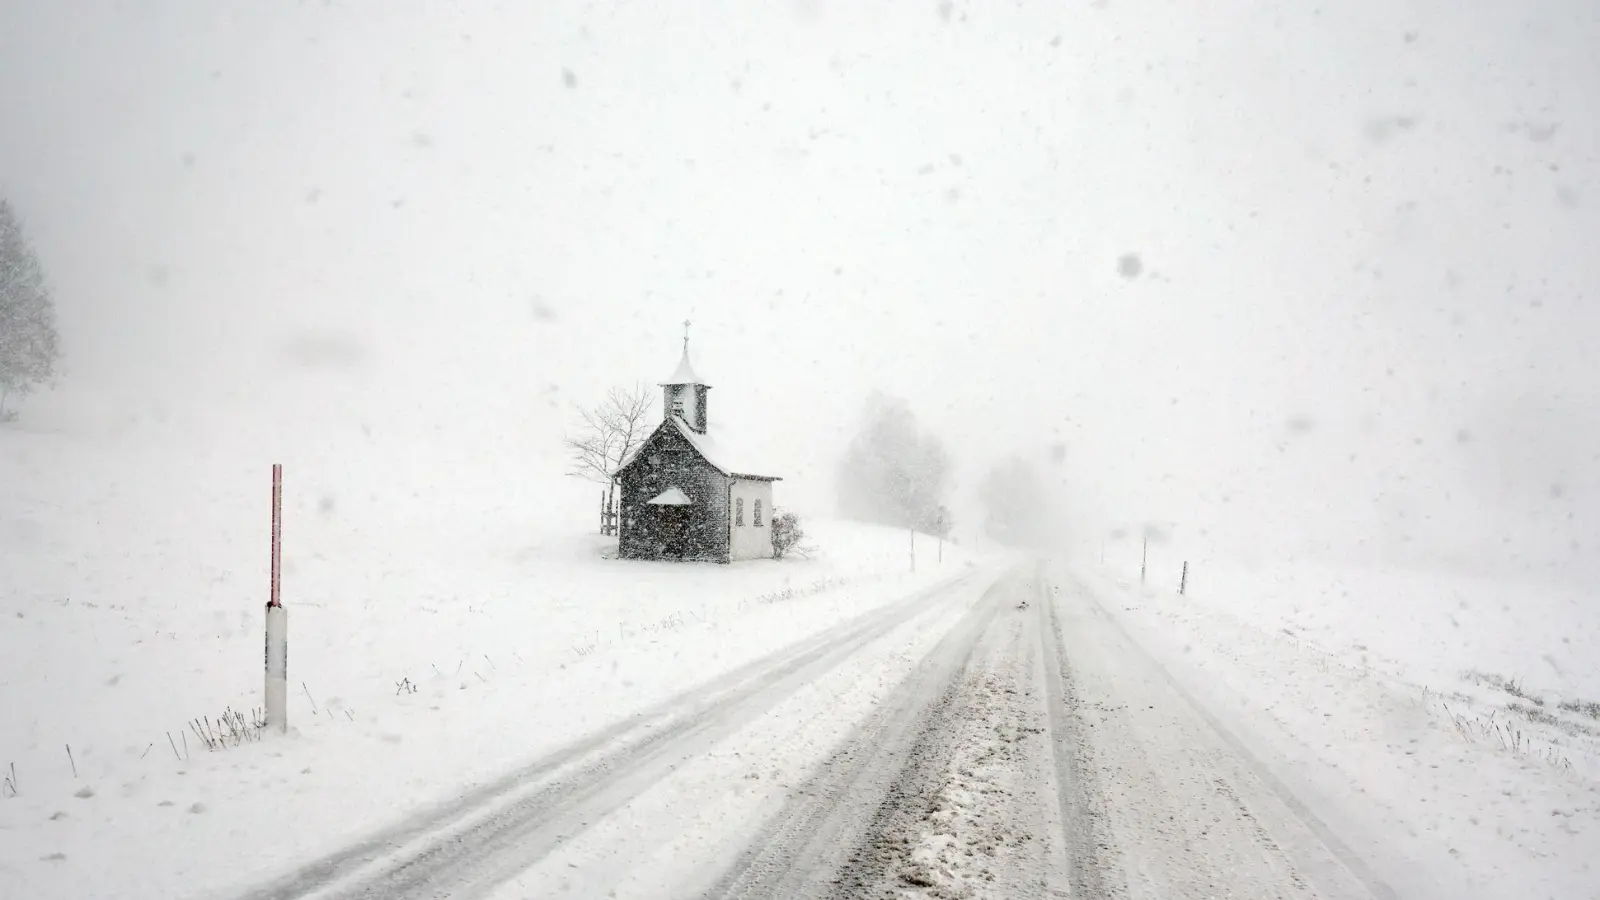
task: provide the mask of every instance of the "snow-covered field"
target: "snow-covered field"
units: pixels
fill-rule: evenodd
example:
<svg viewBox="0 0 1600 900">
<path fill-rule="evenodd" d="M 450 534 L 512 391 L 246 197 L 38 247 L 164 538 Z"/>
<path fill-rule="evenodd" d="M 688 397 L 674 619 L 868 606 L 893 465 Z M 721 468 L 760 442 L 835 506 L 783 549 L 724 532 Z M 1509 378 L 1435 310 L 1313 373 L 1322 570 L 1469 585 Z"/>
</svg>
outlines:
<svg viewBox="0 0 1600 900">
<path fill-rule="evenodd" d="M 355 838 L 706 678 L 969 566 L 968 554 L 926 541 L 910 574 L 905 533 L 839 523 L 809 523 L 815 558 L 720 566 L 623 562 L 608 558 L 608 540 L 586 535 L 538 502 L 566 503 L 587 513 L 588 486 L 549 496 L 538 484 L 472 491 L 469 477 L 417 463 L 373 469 L 365 459 L 320 465 L 315 454 L 287 466 L 284 594 L 290 617 L 291 735 L 208 751 L 189 722 L 208 716 L 213 730 L 228 707 L 249 717 L 260 702 L 267 559 L 268 471 L 235 465 L 245 455 L 198 442 L 190 454 L 175 453 L 170 429 L 84 437 L 9 426 L 0 435 L 0 767 L 17 785 L 0 799 L 0 894 L 35 898 L 186 895 L 249 885 L 304 857 Z"/>
<path fill-rule="evenodd" d="M 1465 673 L 1476 672 L 1510 681 L 1551 700 L 1600 700 L 1600 607 L 1591 591 L 1557 583 L 1476 577 L 1445 571 L 1405 571 L 1299 563 L 1246 567 L 1209 564 L 1191 571 L 1188 595 L 1196 602 L 1270 630 L 1281 630 L 1346 662 L 1405 677 L 1440 690 L 1475 687 L 1480 680 Z"/>
<path fill-rule="evenodd" d="M 410 457 L 380 439 L 364 458 L 351 430 L 328 429 L 332 445 L 288 456 L 285 600 L 290 610 L 291 734 L 207 751 L 189 721 L 259 704 L 266 565 L 267 478 L 241 438 L 203 429 L 186 453 L 181 424 L 146 422 L 105 432 L 9 426 L 0 435 L 0 769 L 9 781 L 0 798 L 0 879 L 5 897 L 232 896 L 421 813 L 695 686 L 991 559 L 953 547 L 919 546 L 917 573 L 908 572 L 905 534 L 839 523 L 811 522 L 816 558 L 724 566 L 627 563 L 608 558 L 606 541 L 582 532 L 592 489 L 535 465 L 500 483 L 493 460 L 455 470 L 439 445 L 421 442 Z M 1254 810 L 1279 790 L 1300 824 L 1275 837 L 1324 829 L 1399 897 L 1590 897 L 1600 879 L 1600 612 L 1580 595 L 1545 585 L 1302 565 L 1250 570 L 1208 564 L 1191 570 L 1189 595 L 1093 566 L 1073 570 L 1092 596 L 1228 735 L 1240 785 L 1256 784 L 1247 765 L 1264 767 Z M 619 845 L 690 796 L 719 797 L 718 771 L 730 754 L 779 763 L 783 778 L 738 793 L 747 825 L 791 796 L 791 787 L 901 679 L 946 627 L 935 609 L 748 724 L 748 736 L 714 749 L 633 802 L 628 812 L 507 886 L 606 884 L 649 895 L 649 875 L 579 859 L 588 845 Z M 695 853 L 726 857 L 741 845 L 707 798 Z M 1142 824 L 1129 820 L 1120 839 L 1136 865 Z M 1161 734 L 1171 710 L 1157 703 L 1147 726 Z M 670 843 L 649 851 L 655 872 L 676 852 Z M 676 861 L 686 879 L 702 862 L 692 854 Z M 1106 698 L 1131 689 L 1107 673 Z M 575 882 L 568 863 L 599 868 Z M 1115 784 L 1120 756 L 1101 756 Z M 1079 638 L 1077 664 L 1096 658 Z"/>
<path fill-rule="evenodd" d="M 1600 610 L 1590 599 L 1552 587 L 1441 576 L 1283 565 L 1271 569 L 1206 571 L 1187 596 L 1092 566 L 1079 569 L 1083 582 L 1102 597 L 1109 612 L 1260 757 L 1402 897 L 1600 897 L 1600 646 Z"/>
</svg>

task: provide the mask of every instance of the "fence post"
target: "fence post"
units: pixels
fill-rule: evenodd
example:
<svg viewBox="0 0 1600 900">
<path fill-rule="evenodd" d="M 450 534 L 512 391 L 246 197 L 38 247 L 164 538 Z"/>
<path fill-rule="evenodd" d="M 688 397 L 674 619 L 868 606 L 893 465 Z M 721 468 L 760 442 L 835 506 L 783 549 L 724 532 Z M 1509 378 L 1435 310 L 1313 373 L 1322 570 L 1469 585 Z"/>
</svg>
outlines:
<svg viewBox="0 0 1600 900">
<path fill-rule="evenodd" d="M 1148 534 L 1144 534 L 1141 555 L 1141 573 L 1140 582 L 1142 586 L 1146 581 L 1147 560 L 1148 544 Z"/>
<path fill-rule="evenodd" d="M 265 715 L 267 726 L 282 732 L 287 730 L 286 706 L 287 688 L 287 613 L 281 603 L 282 464 L 273 464 L 272 471 L 270 591 L 266 611 L 265 646 Z"/>
<path fill-rule="evenodd" d="M 1183 596 L 1186 592 L 1187 570 L 1187 561 L 1185 560 L 1182 565 L 1182 569 L 1180 579 L 1180 583 L 1179 594 Z"/>
</svg>

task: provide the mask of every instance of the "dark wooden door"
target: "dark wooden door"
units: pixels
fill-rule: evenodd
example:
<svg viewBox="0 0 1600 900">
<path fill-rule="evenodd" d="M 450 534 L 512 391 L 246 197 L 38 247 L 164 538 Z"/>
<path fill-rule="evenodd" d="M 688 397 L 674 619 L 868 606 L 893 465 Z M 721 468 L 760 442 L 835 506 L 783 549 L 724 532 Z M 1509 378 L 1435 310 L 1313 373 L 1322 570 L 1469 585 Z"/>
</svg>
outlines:
<svg viewBox="0 0 1600 900">
<path fill-rule="evenodd" d="M 660 533 L 663 544 L 663 555 L 672 558 L 682 558 L 688 555 L 690 547 L 690 511 L 688 507 L 674 506 L 658 507 L 660 519 Z"/>
</svg>

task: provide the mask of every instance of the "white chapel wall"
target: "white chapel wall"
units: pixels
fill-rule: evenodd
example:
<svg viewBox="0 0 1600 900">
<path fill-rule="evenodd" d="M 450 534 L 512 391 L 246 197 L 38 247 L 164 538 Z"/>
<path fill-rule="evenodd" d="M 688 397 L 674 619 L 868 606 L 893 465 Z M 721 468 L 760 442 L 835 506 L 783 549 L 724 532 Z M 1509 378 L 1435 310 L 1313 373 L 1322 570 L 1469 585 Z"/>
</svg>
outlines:
<svg viewBox="0 0 1600 900">
<path fill-rule="evenodd" d="M 733 508 L 730 512 L 732 535 L 731 556 L 734 561 L 772 557 L 772 533 L 771 529 L 773 482 L 735 479 L 732 486 Z M 761 506 L 761 526 L 755 526 L 754 511 L 757 500 Z M 743 525 L 739 524 L 738 509 L 743 500 Z"/>
</svg>

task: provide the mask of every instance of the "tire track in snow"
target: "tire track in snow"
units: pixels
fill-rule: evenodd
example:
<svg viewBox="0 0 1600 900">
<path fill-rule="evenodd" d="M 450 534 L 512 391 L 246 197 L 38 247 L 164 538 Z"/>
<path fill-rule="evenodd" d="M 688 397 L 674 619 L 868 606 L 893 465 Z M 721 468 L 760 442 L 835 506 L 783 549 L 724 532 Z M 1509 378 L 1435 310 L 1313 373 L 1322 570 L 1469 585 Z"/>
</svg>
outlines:
<svg viewBox="0 0 1600 900">
<path fill-rule="evenodd" d="M 925 736 L 954 697 L 953 680 L 965 666 L 999 609 L 994 598 L 999 586 L 991 588 L 970 615 L 949 632 L 893 694 L 855 732 L 760 831 L 736 863 L 703 893 L 708 900 L 788 900 L 792 898 L 835 896 L 831 882 L 861 840 L 888 792 L 901 780 L 915 746 L 927 743 Z"/>
<path fill-rule="evenodd" d="M 746 852 L 702 895 L 710 900 L 772 900 L 796 898 L 938 897 L 973 896 L 1036 898 L 1067 896 L 1058 824 L 1051 808 L 1055 787 L 1046 744 L 1037 630 L 1033 615 L 1009 611 L 1029 590 L 1025 579 L 1013 574 L 990 589 L 973 617 L 954 628 L 897 691 L 857 731 L 855 737 L 828 760 L 760 832 Z"/>
<path fill-rule="evenodd" d="M 1199 791 L 1179 780 L 1167 788 L 1190 788 L 1186 796 L 1218 816 L 1206 830 L 1225 820 L 1237 842 L 1222 849 L 1254 864 L 1271 859 L 1269 882 L 1243 883 L 1241 870 L 1221 870 L 1214 862 L 1197 857 L 1191 885 L 1164 884 L 1142 872 L 1141 886 L 1167 897 L 1216 879 L 1242 895 L 1271 890 L 1274 896 L 1306 895 L 1395 899 L 1396 895 L 1239 737 L 1186 689 L 1172 673 L 1126 630 L 1085 585 L 1070 576 L 1063 581 L 1079 631 L 1074 643 L 1086 656 L 1099 655 L 1097 675 L 1102 679 L 1115 672 L 1115 698 L 1125 704 L 1135 696 L 1158 704 L 1164 693 L 1169 699 L 1160 712 L 1147 714 L 1143 721 L 1186 730 L 1190 744 L 1181 749 L 1152 741 L 1145 746 L 1130 746 L 1108 758 L 1106 767 L 1153 775 L 1159 767 L 1175 768 L 1201 779 L 1208 790 Z M 1098 724 L 1125 738 L 1137 738 L 1125 713 L 1101 713 Z M 1107 746 L 1108 737 L 1084 731 L 1081 743 L 1089 752 L 1085 767 L 1095 766 L 1094 753 Z M 1108 888 L 1114 882 L 1119 896 L 1126 886 L 1110 879 L 1112 855 L 1100 860 Z M 1106 827 L 1097 842 L 1101 851 L 1110 848 L 1112 827 Z M 1182 835 L 1182 822 L 1173 825 L 1173 835 Z M 1155 841 L 1155 833 L 1142 833 L 1142 840 Z"/>
<path fill-rule="evenodd" d="M 808 679 L 832 667 L 897 626 L 935 609 L 928 604 L 982 573 L 968 573 L 851 619 L 775 654 L 753 662 L 544 757 L 462 797 L 243 895 L 244 900 L 286 900 L 313 896 L 326 898 L 459 896 L 484 891 L 536 861 L 557 844 L 646 787 L 678 760 L 733 730 Z"/>
<path fill-rule="evenodd" d="M 1061 626 L 1046 576 L 1045 564 L 1038 563 L 1033 576 L 1034 600 L 1038 610 L 1045 674 L 1044 678 L 1056 778 L 1060 818 L 1063 824 L 1072 897 L 1090 900 L 1120 896 L 1124 892 L 1108 888 L 1104 873 L 1115 852 L 1108 842 L 1102 822 L 1105 799 L 1095 775 L 1093 743 L 1089 739 L 1073 670 L 1062 648 Z"/>
<path fill-rule="evenodd" d="M 1057 807 L 1058 784 L 1054 772 L 1038 623 L 1026 603 L 1031 586 L 1018 575 L 1006 601 L 1018 611 L 1005 613 L 991 628 L 957 686 L 958 699 L 947 706 L 937 728 L 930 728 L 913 756 L 913 763 L 875 816 L 869 835 L 836 880 L 836 896 L 859 898 L 1040 900 L 1069 897 L 1065 844 Z"/>
<path fill-rule="evenodd" d="M 1124 642 L 1090 597 L 1060 608 L 1042 565 L 1006 578 L 989 591 L 975 618 L 957 627 L 906 681 L 765 825 L 734 865 L 700 895 L 706 900 L 1040 898 L 1313 897 L 1393 897 L 1350 871 L 1351 860 L 1312 823 L 1285 818 L 1251 769 L 1259 764 L 1237 742 L 1207 734 L 1222 727 L 1181 690 L 1171 694 L 1143 671 L 1155 662 Z M 1038 607 L 1018 614 L 1003 611 L 1019 599 Z M 1048 737 L 1030 739 L 1034 727 Z"/>
</svg>

